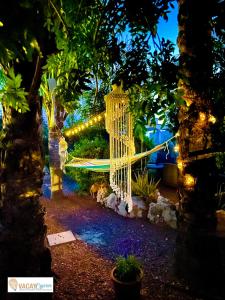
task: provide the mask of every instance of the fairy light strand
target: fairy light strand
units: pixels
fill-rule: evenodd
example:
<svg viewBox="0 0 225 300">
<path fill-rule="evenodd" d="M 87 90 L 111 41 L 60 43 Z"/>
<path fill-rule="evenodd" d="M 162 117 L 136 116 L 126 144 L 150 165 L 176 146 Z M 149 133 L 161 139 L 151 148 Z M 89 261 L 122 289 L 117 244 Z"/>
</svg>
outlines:
<svg viewBox="0 0 225 300">
<path fill-rule="evenodd" d="M 105 118 L 106 114 L 105 112 L 104 112 L 100 114 L 92 117 L 87 121 L 81 124 L 73 126 L 74 127 L 69 128 L 64 131 L 64 135 L 67 137 L 71 137 L 77 134 L 91 126 L 92 126 L 100 122 Z"/>
</svg>

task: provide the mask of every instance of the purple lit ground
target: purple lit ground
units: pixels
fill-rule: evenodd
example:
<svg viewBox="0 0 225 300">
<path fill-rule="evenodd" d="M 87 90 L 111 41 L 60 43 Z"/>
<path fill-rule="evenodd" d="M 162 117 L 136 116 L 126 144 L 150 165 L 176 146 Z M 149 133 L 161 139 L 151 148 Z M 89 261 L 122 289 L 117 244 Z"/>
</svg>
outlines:
<svg viewBox="0 0 225 300">
<path fill-rule="evenodd" d="M 173 268 L 173 259 L 176 235 L 176 231 L 164 225 L 160 224 L 154 225 L 149 223 L 147 219 L 131 219 L 120 216 L 111 210 L 100 206 L 88 196 L 84 197 L 80 197 L 71 193 L 59 201 L 55 202 L 43 198 L 42 202 L 47 209 L 46 220 L 49 234 L 67 230 L 70 230 L 81 239 L 66 245 L 55 246 L 51 248 L 53 270 L 59 278 L 57 282 L 53 299 L 65 300 L 69 299 L 84 300 L 94 299 L 109 300 L 115 299 L 109 275 L 117 255 L 136 254 L 143 265 L 145 275 L 141 292 L 142 296 L 141 300 L 193 300 L 197 297 L 191 297 L 187 287 L 177 281 L 172 274 Z"/>
</svg>

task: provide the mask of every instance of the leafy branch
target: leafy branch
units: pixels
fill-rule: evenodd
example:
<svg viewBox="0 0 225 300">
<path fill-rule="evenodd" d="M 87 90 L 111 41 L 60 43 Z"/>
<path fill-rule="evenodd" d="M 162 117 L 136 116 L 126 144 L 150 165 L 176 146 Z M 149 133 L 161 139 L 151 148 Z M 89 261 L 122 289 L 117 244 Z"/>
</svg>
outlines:
<svg viewBox="0 0 225 300">
<path fill-rule="evenodd" d="M 8 76 L 5 76 L 5 84 L 1 87 L 0 92 L 0 100 L 3 104 L 3 105 L 14 108 L 17 112 L 23 113 L 29 110 L 29 106 L 26 97 L 28 94 L 25 90 L 25 89 L 21 87 L 22 80 L 22 76 L 19 74 L 15 75 L 13 68 L 9 68 Z"/>
</svg>

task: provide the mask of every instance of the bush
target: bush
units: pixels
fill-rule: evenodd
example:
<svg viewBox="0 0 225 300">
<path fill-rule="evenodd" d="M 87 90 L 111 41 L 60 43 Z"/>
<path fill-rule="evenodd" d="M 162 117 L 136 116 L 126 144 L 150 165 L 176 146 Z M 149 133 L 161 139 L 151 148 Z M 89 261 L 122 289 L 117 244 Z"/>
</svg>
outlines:
<svg viewBox="0 0 225 300">
<path fill-rule="evenodd" d="M 81 139 L 74 144 L 74 148 L 69 154 L 70 157 L 95 158 L 99 159 L 104 158 L 109 158 L 109 146 L 107 140 L 100 136 L 96 136 L 90 139 L 86 137 Z M 109 180 L 109 174 L 100 172 L 94 172 L 83 169 L 73 168 L 67 168 L 67 173 L 71 178 L 75 180 L 79 187 L 79 191 L 83 192 L 85 191 L 89 191 L 91 185 L 96 182 L 107 183 Z"/>
</svg>

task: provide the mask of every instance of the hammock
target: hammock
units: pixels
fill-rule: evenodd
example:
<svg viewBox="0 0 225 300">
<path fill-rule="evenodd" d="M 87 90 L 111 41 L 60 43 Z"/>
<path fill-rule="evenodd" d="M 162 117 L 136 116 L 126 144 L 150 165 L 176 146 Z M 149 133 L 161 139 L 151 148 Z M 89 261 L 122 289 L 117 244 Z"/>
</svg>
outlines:
<svg viewBox="0 0 225 300">
<path fill-rule="evenodd" d="M 66 167 L 79 168 L 97 172 L 109 172 L 110 170 L 110 159 L 101 159 L 81 158 L 74 158 L 65 164 Z M 169 139 L 163 143 L 158 145 L 152 149 L 145 152 L 139 153 L 133 156 L 132 155 L 131 162 L 132 164 L 142 158 L 160 150 L 165 149 L 169 141 L 176 137 L 174 136 Z M 119 160 L 118 165 L 120 165 L 121 170 L 126 164 L 126 157 L 118 159 Z"/>
</svg>

